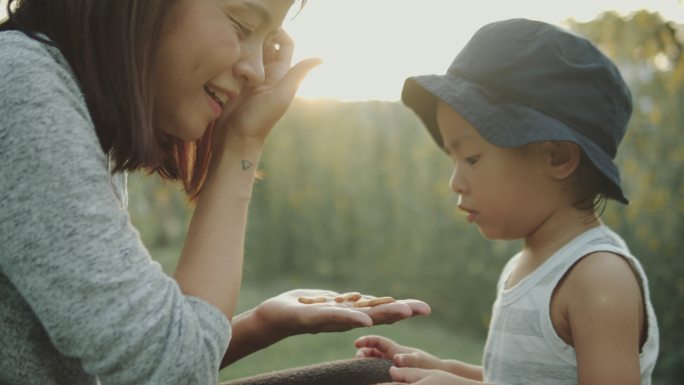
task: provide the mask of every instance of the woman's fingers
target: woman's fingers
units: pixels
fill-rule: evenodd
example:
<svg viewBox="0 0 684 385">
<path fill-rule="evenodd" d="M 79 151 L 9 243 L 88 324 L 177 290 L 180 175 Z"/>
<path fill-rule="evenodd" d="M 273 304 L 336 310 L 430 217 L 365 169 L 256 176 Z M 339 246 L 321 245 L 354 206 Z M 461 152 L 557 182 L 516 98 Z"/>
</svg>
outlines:
<svg viewBox="0 0 684 385">
<path fill-rule="evenodd" d="M 333 307 L 321 308 L 321 312 L 327 315 L 325 325 L 327 324 L 329 329 L 325 330 L 327 326 L 324 326 L 324 331 L 335 331 L 340 330 L 345 328 L 348 329 L 352 327 L 369 327 L 373 325 L 373 320 L 367 315 L 363 313 L 352 311 L 348 309 Z"/>
<path fill-rule="evenodd" d="M 284 89 L 288 91 L 288 95 L 294 96 L 301 82 L 312 69 L 320 64 L 321 64 L 322 60 L 317 58 L 310 58 L 301 61 L 291 68 L 285 76 L 281 84 Z"/>
<path fill-rule="evenodd" d="M 291 63 L 294 51 L 294 47 L 295 45 L 293 40 L 288 33 L 281 29 L 274 41 L 274 44 L 277 45 L 276 54 L 274 60 L 281 62 L 285 65 L 289 67 Z"/>
<path fill-rule="evenodd" d="M 411 309 L 413 313 L 413 316 L 421 315 L 423 316 L 427 316 L 431 313 L 431 309 L 429 305 L 423 301 L 408 299 L 410 300 L 404 300 L 398 301 L 408 305 Z"/>
<path fill-rule="evenodd" d="M 281 29 L 279 34 L 275 38 L 273 42 L 264 48 L 263 56 L 264 68 L 266 72 L 266 77 L 264 83 L 265 86 L 279 84 L 284 77 L 291 71 L 292 60 L 294 51 L 294 42 L 290 36 L 285 31 Z"/>
</svg>

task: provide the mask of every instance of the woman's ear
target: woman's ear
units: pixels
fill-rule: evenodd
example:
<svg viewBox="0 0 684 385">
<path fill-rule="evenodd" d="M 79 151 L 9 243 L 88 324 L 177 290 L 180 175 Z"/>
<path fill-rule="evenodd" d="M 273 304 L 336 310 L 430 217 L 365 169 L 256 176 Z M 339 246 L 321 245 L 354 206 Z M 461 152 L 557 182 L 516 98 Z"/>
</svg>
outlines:
<svg viewBox="0 0 684 385">
<path fill-rule="evenodd" d="M 578 145 L 575 143 L 567 141 L 548 141 L 543 144 L 545 150 L 544 152 L 548 159 L 547 168 L 550 176 L 555 179 L 560 180 L 564 179 L 573 174 L 578 167 L 581 159 L 581 151 Z"/>
</svg>

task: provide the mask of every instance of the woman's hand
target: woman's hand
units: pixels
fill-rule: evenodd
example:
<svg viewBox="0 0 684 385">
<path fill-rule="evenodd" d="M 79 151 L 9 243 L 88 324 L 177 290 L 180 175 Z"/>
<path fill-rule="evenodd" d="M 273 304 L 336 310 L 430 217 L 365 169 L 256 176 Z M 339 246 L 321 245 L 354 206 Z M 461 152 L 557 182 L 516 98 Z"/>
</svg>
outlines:
<svg viewBox="0 0 684 385">
<path fill-rule="evenodd" d="M 416 348 L 401 345 L 388 338 L 380 336 L 372 335 L 361 337 L 355 341 L 354 345 L 358 349 L 356 355 L 358 357 L 365 358 L 369 357 L 386 359 L 390 360 L 398 367 L 408 367 L 428 369 L 444 369 L 442 360 L 428 353 Z"/>
<path fill-rule="evenodd" d="M 271 129 L 286 111 L 295 95 L 300 83 L 311 69 L 321 63 L 320 59 L 306 59 L 291 67 L 291 62 L 294 49 L 294 42 L 286 32 L 281 30 L 272 46 L 264 50 L 264 65 L 265 79 L 263 83 L 255 87 L 245 86 L 237 99 L 229 102 L 222 115 L 216 123 L 216 127 L 226 136 L 226 140 L 232 141 L 249 142 L 254 140 L 258 143 L 263 143 Z"/>
<path fill-rule="evenodd" d="M 263 302 L 255 310 L 255 315 L 261 324 L 269 328 L 276 328 L 283 337 L 300 334 L 326 332 L 337 332 L 349 330 L 358 327 L 366 327 L 382 324 L 390 324 L 414 316 L 430 314 L 430 307 L 422 301 L 407 299 L 370 307 L 354 307 L 351 302 L 345 302 L 339 303 L 333 300 L 339 293 L 332 291 L 312 289 L 298 289 L 286 292 Z M 298 301 L 300 297 L 318 297 L 327 296 L 330 300 L 322 303 L 304 304 Z M 363 294 L 362 299 L 371 299 L 376 297 Z"/>
<path fill-rule="evenodd" d="M 263 302 L 258 306 L 236 316 L 232 322 L 233 333 L 228 350 L 221 365 L 223 367 L 248 355 L 290 336 L 307 333 L 338 332 L 349 330 L 358 327 L 366 327 L 383 324 L 390 324 L 414 316 L 429 315 L 430 307 L 422 301 L 407 299 L 370 307 L 355 307 L 348 302 L 338 303 L 333 299 L 341 294 L 333 291 L 310 289 L 297 289 L 280 294 Z M 299 302 L 299 297 L 318 297 L 320 296 L 330 297 L 330 301 L 308 304 Z M 364 294 L 361 300 L 376 298 Z"/>
</svg>

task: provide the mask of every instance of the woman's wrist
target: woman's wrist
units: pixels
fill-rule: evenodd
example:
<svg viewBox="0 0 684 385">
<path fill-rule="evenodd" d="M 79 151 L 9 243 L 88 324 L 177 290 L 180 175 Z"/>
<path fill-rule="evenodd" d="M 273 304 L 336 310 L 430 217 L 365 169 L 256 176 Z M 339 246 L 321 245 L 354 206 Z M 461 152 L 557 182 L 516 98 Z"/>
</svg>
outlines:
<svg viewBox="0 0 684 385">
<path fill-rule="evenodd" d="M 246 137 L 231 133 L 218 138 L 215 142 L 214 154 L 213 156 L 215 161 L 223 158 L 227 156 L 233 157 L 239 157 L 249 161 L 253 165 L 256 167 L 256 164 L 259 160 L 263 151 L 265 139 L 253 137 Z"/>
<path fill-rule="evenodd" d="M 265 305 L 266 301 L 265 301 L 260 304 L 251 310 L 251 317 L 250 322 L 255 325 L 263 336 L 265 341 L 268 341 L 268 345 L 270 345 L 294 334 L 299 334 L 292 330 L 288 330 L 288 323 L 283 319 L 274 319 L 268 314 L 272 314 Z"/>
<path fill-rule="evenodd" d="M 207 182 L 214 179 L 221 179 L 230 174 L 232 180 L 231 184 L 236 188 L 242 190 L 243 194 L 247 197 L 251 196 L 251 187 L 257 174 L 258 167 L 263 149 L 263 143 L 256 141 L 226 140 L 221 139 L 220 143 L 216 143 L 214 148 L 207 178 Z M 238 187 L 242 184 L 243 188 Z"/>
<path fill-rule="evenodd" d="M 227 133 L 223 139 L 222 142 L 224 148 L 230 151 L 246 152 L 250 153 L 254 153 L 256 152 L 261 153 L 265 144 L 266 138 L 258 137 L 245 136 L 233 133 Z"/>
<path fill-rule="evenodd" d="M 224 367 L 242 358 L 277 342 L 288 336 L 280 333 L 278 329 L 273 329 L 274 323 L 269 321 L 259 314 L 258 307 L 246 311 L 234 317 L 231 323 L 232 329 L 232 338 L 227 352 L 220 367 Z"/>
</svg>

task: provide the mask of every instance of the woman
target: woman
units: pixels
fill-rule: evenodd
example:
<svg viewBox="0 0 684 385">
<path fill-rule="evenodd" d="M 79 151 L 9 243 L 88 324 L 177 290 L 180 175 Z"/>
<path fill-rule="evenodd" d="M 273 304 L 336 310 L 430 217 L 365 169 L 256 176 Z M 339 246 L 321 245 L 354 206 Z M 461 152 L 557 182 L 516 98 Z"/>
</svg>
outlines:
<svg viewBox="0 0 684 385">
<path fill-rule="evenodd" d="M 425 303 L 410 300 L 369 308 L 351 308 L 332 304 L 304 305 L 296 300 L 303 295 L 318 295 L 318 291 L 287 292 L 233 318 L 240 285 L 246 217 L 255 172 L 266 137 L 287 108 L 305 74 L 319 62 L 313 58 L 291 66 L 293 43 L 280 27 L 293 1 L 273 0 L 9 0 L 9 20 L 0 27 L 0 71 L 0 161 L 0 269 L 0 343 L 0 382 L 11 384 L 215 384 L 220 361 L 227 364 L 290 335 L 324 331 L 336 331 L 394 321 L 430 311 Z M 180 181 L 196 203 L 176 272 L 170 279 L 152 262 L 126 212 L 125 171 L 152 170 L 167 178 Z"/>
</svg>

